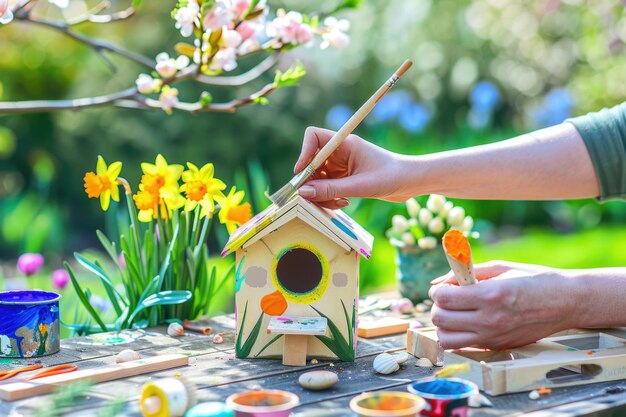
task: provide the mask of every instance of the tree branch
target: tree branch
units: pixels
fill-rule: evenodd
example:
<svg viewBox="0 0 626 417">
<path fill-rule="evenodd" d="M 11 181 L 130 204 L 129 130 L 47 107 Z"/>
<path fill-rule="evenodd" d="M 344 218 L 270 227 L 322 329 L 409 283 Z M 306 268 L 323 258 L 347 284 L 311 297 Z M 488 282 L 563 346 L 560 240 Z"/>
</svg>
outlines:
<svg viewBox="0 0 626 417">
<path fill-rule="evenodd" d="M 204 84 L 226 86 L 240 86 L 248 83 L 256 79 L 276 64 L 280 53 L 276 52 L 266 58 L 254 67 L 248 71 L 239 75 L 233 76 L 209 76 L 202 74 L 195 75 L 195 80 Z"/>
<path fill-rule="evenodd" d="M 124 20 L 129 18 L 135 14 L 135 8 L 131 6 L 123 10 L 108 14 L 98 14 L 102 11 L 108 9 L 112 4 L 108 1 L 103 1 L 90 10 L 81 15 L 75 17 L 71 19 L 66 20 L 67 25 L 71 26 L 86 22 L 97 23 L 99 24 L 104 23 L 109 23 L 115 21 Z"/>
</svg>

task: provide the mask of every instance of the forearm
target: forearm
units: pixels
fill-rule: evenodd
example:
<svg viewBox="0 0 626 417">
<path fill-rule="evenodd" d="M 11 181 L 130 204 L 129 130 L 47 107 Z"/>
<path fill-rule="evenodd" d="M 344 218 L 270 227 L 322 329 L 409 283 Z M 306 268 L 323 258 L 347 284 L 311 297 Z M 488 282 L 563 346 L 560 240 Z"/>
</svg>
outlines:
<svg viewBox="0 0 626 417">
<path fill-rule="evenodd" d="M 603 268 L 601 269 L 575 270 L 569 272 L 572 285 L 570 286 L 576 307 L 574 314 L 575 327 L 601 327 L 626 326 L 626 268 Z"/>
<path fill-rule="evenodd" d="M 458 198 L 485 199 L 503 199 L 548 200 L 598 197 L 599 193 L 598 184 L 591 160 L 584 143 L 575 127 L 567 122 L 562 124 L 500 142 L 458 150 L 405 158 L 405 164 L 408 172 L 407 187 L 412 187 L 411 194 L 416 195 L 435 193 Z"/>
</svg>

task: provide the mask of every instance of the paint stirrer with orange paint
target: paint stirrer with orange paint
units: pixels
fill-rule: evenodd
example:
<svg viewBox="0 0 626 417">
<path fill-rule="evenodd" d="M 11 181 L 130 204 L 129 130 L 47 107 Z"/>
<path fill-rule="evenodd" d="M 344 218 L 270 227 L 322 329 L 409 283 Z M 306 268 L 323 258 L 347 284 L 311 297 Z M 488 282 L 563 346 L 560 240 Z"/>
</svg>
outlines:
<svg viewBox="0 0 626 417">
<path fill-rule="evenodd" d="M 471 252 L 471 248 L 467 239 L 463 233 L 459 230 L 451 229 L 444 234 L 442 241 L 445 254 L 449 264 L 456 278 L 460 285 L 469 285 L 477 283 L 473 266 Z"/>
</svg>

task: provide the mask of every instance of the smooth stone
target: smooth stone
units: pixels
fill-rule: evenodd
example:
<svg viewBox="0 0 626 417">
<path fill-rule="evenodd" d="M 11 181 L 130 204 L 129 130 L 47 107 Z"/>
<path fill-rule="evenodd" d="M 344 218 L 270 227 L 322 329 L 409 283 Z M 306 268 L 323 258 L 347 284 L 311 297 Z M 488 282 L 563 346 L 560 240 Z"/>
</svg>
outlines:
<svg viewBox="0 0 626 417">
<path fill-rule="evenodd" d="M 304 373 L 299 377 L 298 381 L 301 386 L 306 389 L 313 390 L 323 390 L 331 387 L 338 382 L 338 375 L 334 372 L 322 370 L 312 371 Z"/>
<path fill-rule="evenodd" d="M 428 358 L 424 357 L 423 358 L 419 358 L 416 362 L 416 366 L 421 367 L 433 367 L 433 364 Z"/>
<path fill-rule="evenodd" d="M 196 405 L 187 411 L 184 417 L 235 417 L 235 412 L 226 406 L 226 404 L 219 402 L 204 402 Z"/>
</svg>

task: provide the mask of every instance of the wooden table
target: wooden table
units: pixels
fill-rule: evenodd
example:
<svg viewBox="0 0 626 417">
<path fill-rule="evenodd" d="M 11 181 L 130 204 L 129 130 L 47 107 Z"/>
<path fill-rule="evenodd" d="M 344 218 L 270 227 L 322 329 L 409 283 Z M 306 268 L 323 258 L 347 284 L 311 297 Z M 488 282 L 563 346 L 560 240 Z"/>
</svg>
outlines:
<svg viewBox="0 0 626 417">
<path fill-rule="evenodd" d="M 71 416 L 93 416 L 102 405 L 121 398 L 125 400 L 124 416 L 141 416 L 138 405 L 138 399 L 143 383 L 152 379 L 180 374 L 198 386 L 199 401 L 223 401 L 228 395 L 261 386 L 265 388 L 290 390 L 300 396 L 301 406 L 297 408 L 296 416 L 352 416 L 347 405 L 350 399 L 361 392 L 376 390 L 405 390 L 409 382 L 432 374 L 434 370 L 416 367 L 412 358 L 399 372 L 386 376 L 374 373 L 372 367 L 373 358 L 382 351 L 403 351 L 405 335 L 359 340 L 357 358 L 354 363 L 324 362 L 299 368 L 283 366 L 280 360 L 239 360 L 234 357 L 234 320 L 232 316 L 221 316 L 212 320 L 215 332 L 224 332 L 224 344 L 213 344 L 212 336 L 206 337 L 190 332 L 179 338 L 166 337 L 165 328 L 150 329 L 145 331 L 128 331 L 63 340 L 61 353 L 36 360 L 22 360 L 0 359 L 0 370 L 7 370 L 38 362 L 47 366 L 71 362 L 77 364 L 82 369 L 114 364 L 113 355 L 124 349 L 134 349 L 146 357 L 174 353 L 182 353 L 191 356 L 191 366 L 95 385 L 87 397 L 64 415 Z M 469 416 L 549 416 L 553 417 L 586 416 L 626 416 L 626 393 L 604 395 L 606 387 L 626 387 L 626 380 L 616 382 L 555 389 L 552 394 L 537 401 L 529 400 L 527 393 L 489 397 L 495 408 L 471 409 Z M 340 382 L 329 391 L 313 392 L 304 390 L 296 383 L 300 374 L 309 369 L 327 369 L 338 373 Z M 12 402 L 0 402 L 0 416 L 33 416 L 39 410 L 48 408 L 50 395 Z"/>
</svg>

